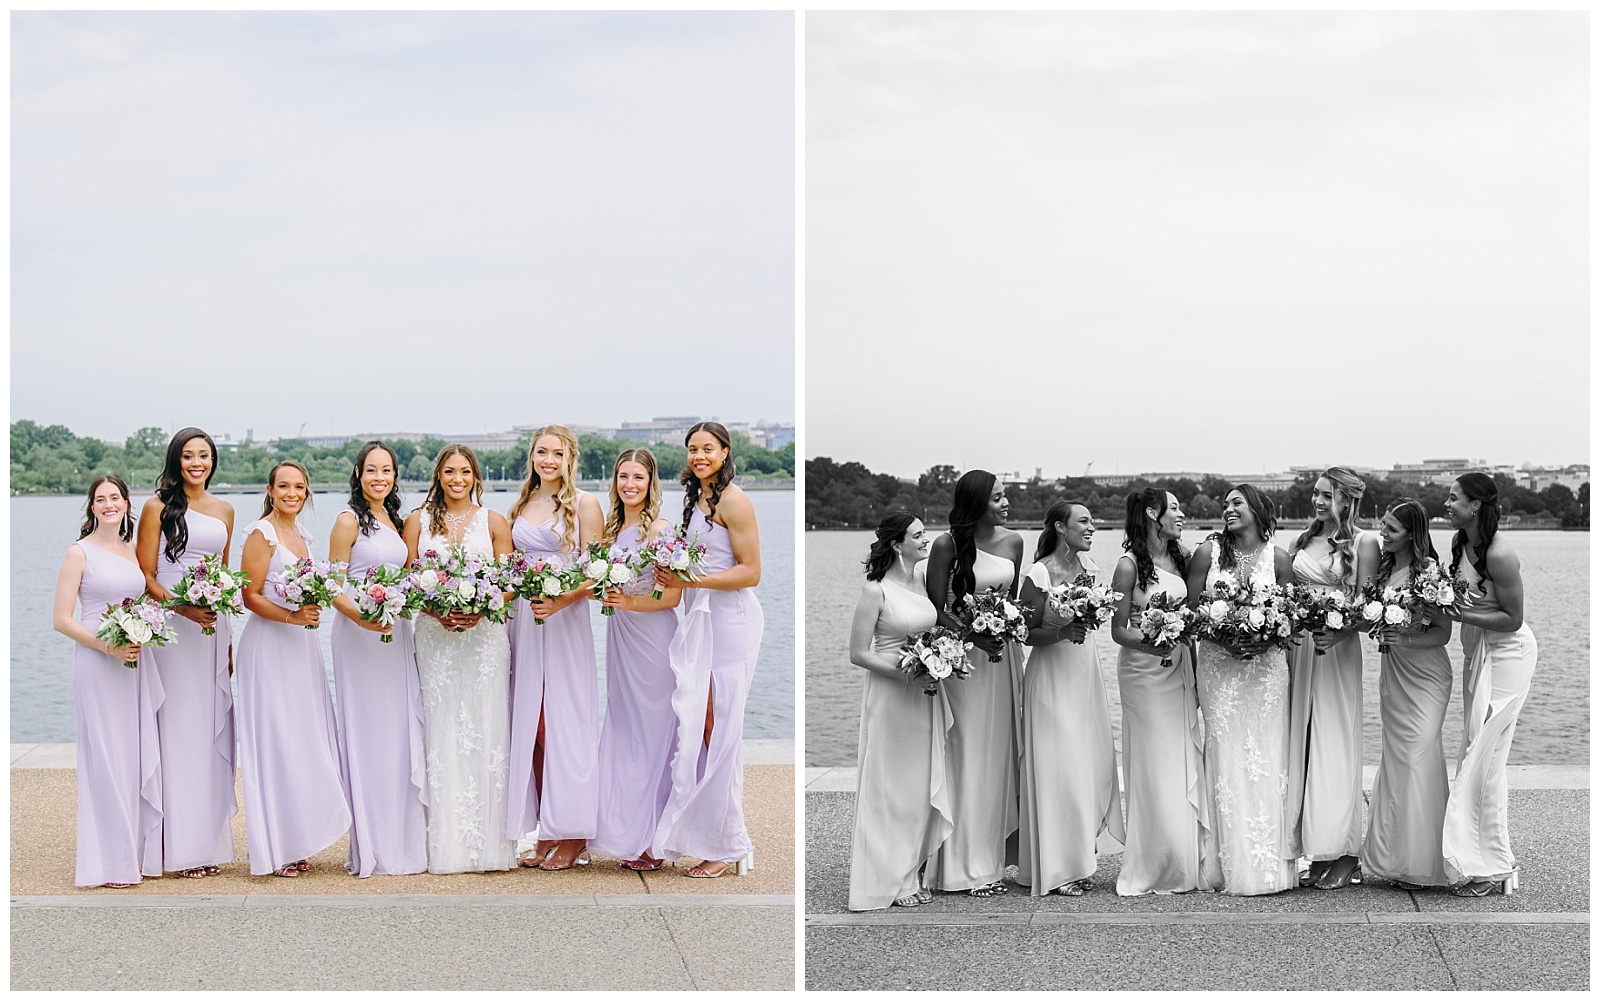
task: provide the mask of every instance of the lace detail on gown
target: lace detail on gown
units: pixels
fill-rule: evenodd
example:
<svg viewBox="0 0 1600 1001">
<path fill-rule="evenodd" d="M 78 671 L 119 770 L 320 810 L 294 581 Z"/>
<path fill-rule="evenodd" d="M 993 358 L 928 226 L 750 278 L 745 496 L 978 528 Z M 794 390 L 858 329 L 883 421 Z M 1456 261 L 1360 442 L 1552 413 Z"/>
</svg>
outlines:
<svg viewBox="0 0 1600 1001">
<path fill-rule="evenodd" d="M 1234 659 L 1221 646 L 1203 641 L 1198 644 L 1197 689 L 1204 719 L 1205 764 L 1212 796 L 1213 824 L 1206 834 L 1205 874 L 1211 883 L 1229 894 L 1252 895 L 1277 892 L 1295 886 L 1295 862 L 1288 858 L 1284 809 L 1288 786 L 1288 713 L 1289 671 L 1284 651 L 1274 648 L 1249 660 Z M 1275 583 L 1274 548 L 1269 543 L 1260 550 L 1248 574 L 1253 583 Z M 1223 571 L 1214 558 L 1205 582 L 1209 588 L 1227 573 L 1237 577 L 1237 571 Z"/>
<path fill-rule="evenodd" d="M 428 870 L 435 873 L 510 869 L 514 863 L 516 843 L 503 837 L 507 814 L 510 731 L 509 722 L 509 647 L 505 626 L 484 620 L 462 633 L 448 632 L 431 617 L 418 616 L 414 631 L 423 714 L 430 803 L 427 828 Z M 486 509 L 480 508 L 462 535 L 461 548 L 489 560 L 494 557 Z M 430 534 L 425 513 L 419 551 L 452 549 L 451 539 Z"/>
</svg>

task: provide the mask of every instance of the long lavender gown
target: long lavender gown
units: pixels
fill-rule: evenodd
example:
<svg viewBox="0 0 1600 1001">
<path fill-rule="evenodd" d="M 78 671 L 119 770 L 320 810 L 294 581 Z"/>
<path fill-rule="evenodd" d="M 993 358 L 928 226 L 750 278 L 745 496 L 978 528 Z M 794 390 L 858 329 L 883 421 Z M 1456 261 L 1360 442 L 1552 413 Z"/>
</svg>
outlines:
<svg viewBox="0 0 1600 1001">
<path fill-rule="evenodd" d="M 162 867 L 169 872 L 230 863 L 235 859 L 231 823 L 237 808 L 234 786 L 235 751 L 233 697 L 229 669 L 229 651 L 232 639 L 231 618 L 218 615 L 213 636 L 204 635 L 200 626 L 184 616 L 172 617 L 176 641 L 147 653 L 163 698 L 157 712 L 162 810 Z M 187 568 L 199 563 L 204 556 L 221 553 L 229 539 L 226 522 L 189 508 L 186 513 L 187 545 L 177 562 L 166 560 L 164 536 L 159 543 L 157 582 L 171 591 Z"/>
<path fill-rule="evenodd" d="M 334 719 L 320 647 L 313 630 L 252 615 L 242 631 L 237 653 L 238 717 L 248 851 L 252 875 L 264 875 L 313 855 L 332 844 L 350 828 L 351 816 L 343 792 Z M 245 538 L 259 531 L 273 547 L 268 573 L 279 573 L 296 558 L 281 545 L 273 525 L 263 519 L 248 527 Z M 269 584 L 262 594 L 287 610 L 295 607 L 276 598 Z M 296 526 L 309 553 L 310 536 L 301 526 Z"/>
<path fill-rule="evenodd" d="M 667 651 L 679 625 L 674 610 L 632 611 L 620 609 L 606 619 L 606 712 L 599 745 L 599 788 L 596 833 L 588 846 L 593 854 L 627 860 L 637 858 L 647 851 L 671 789 L 670 757 L 677 725 L 671 702 L 675 683 Z M 612 548 L 615 553 L 630 554 L 639 548 L 646 526 L 641 525 L 621 534 Z M 631 594 L 649 593 L 653 585 L 651 577 L 643 575 L 623 590 Z"/>
<path fill-rule="evenodd" d="M 149 667 L 149 647 L 133 666 L 80 644 L 74 644 L 72 681 L 76 728 L 76 773 L 78 802 L 76 886 L 98 886 L 109 882 L 139 883 L 142 875 L 161 876 L 161 799 L 158 740 L 154 714 L 160 703 L 159 681 Z M 80 622 L 92 632 L 98 631 L 105 605 L 142 594 L 146 582 L 137 564 L 84 539 L 75 544 L 85 553 L 85 563 L 79 590 Z"/>
<path fill-rule="evenodd" d="M 506 829 L 507 837 L 516 839 L 537 830 L 540 840 L 588 839 L 595 837 L 598 806 L 597 791 L 599 731 L 597 667 L 587 599 L 574 602 L 538 625 L 526 601 L 520 598 L 510 628 L 512 682 L 510 791 Z M 568 564 L 575 556 L 566 550 L 559 515 L 536 526 L 520 516 L 513 526 L 513 544 L 532 558 L 556 559 Z M 532 758 L 542 709 L 545 729 L 542 798 L 536 789 Z"/>
<path fill-rule="evenodd" d="M 331 611 L 333 619 L 331 642 L 341 768 L 347 801 L 352 816 L 346 869 L 355 876 L 419 873 L 427 869 L 426 815 L 427 789 L 423 719 L 412 624 L 405 619 L 394 623 L 391 642 Z M 352 590 L 358 587 L 367 570 L 373 566 L 404 567 L 408 550 L 402 536 L 379 522 L 370 535 L 359 532 L 350 552 L 349 569 Z"/>
<path fill-rule="evenodd" d="M 672 763 L 673 788 L 652 845 L 652 856 L 664 859 L 691 857 L 713 862 L 734 862 L 752 851 L 742 808 L 742 746 L 745 704 L 757 662 L 764 618 L 753 589 L 718 590 L 695 588 L 687 590 L 683 617 L 669 653 L 676 684 L 672 702 L 677 724 Z M 697 511 L 690 526 L 706 549 L 702 572 L 709 575 L 729 569 L 736 563 L 728 530 Z M 711 699 L 714 724 L 709 747 L 703 739 L 708 695 Z"/>
</svg>

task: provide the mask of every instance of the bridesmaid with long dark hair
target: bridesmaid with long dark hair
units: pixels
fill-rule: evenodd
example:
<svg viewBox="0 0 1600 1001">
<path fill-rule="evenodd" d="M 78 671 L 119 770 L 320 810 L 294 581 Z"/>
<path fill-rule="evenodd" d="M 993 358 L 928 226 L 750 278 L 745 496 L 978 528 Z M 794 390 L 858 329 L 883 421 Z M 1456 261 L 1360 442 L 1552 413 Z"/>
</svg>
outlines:
<svg viewBox="0 0 1600 1001">
<path fill-rule="evenodd" d="M 654 858 L 697 858 L 703 861 L 683 871 L 690 878 L 715 878 L 737 863 L 742 871 L 753 859 L 742 803 L 744 711 L 758 657 L 764 618 L 754 591 L 762 576 L 759 534 L 753 503 L 735 483 L 731 438 L 723 424 L 700 421 L 686 434 L 687 461 L 680 480 L 685 490 L 682 525 L 686 533 L 707 547 L 701 575 L 691 581 L 682 581 L 658 567 L 655 578 L 664 586 L 688 588 L 682 620 L 669 652 L 676 683 L 673 703 L 677 726 L 672 766 L 673 786 L 651 850 Z"/>
<path fill-rule="evenodd" d="M 332 844 L 349 829 L 351 819 L 340 774 L 338 741 L 323 659 L 314 629 L 321 623 L 317 604 L 299 605 L 274 593 L 268 578 L 311 556 L 311 534 L 296 521 L 310 498 L 309 474 L 294 460 L 280 460 L 270 471 L 261 518 L 247 527 L 240 568 L 251 577 L 242 599 L 251 616 L 242 630 L 238 650 L 238 719 L 248 852 L 252 874 L 296 877 L 310 868 L 308 858 Z"/>
<path fill-rule="evenodd" d="M 1451 690 L 1452 671 L 1445 645 L 1450 639 L 1451 622 L 1442 619 L 1421 630 L 1384 629 L 1380 690 L 1382 751 L 1370 798 L 1370 819 L 1359 859 L 1367 873 L 1386 878 L 1407 890 L 1448 884 L 1441 847 L 1448 785 L 1442 730 Z M 1427 510 L 1414 498 L 1401 498 L 1390 505 L 1379 523 L 1382 545 L 1374 579 L 1383 586 L 1401 586 L 1438 559 L 1430 538 Z"/>
<path fill-rule="evenodd" d="M 193 879 L 218 874 L 220 866 L 234 860 L 231 821 L 237 810 L 234 787 L 235 753 L 230 620 L 212 611 L 181 603 L 173 620 L 176 642 L 146 652 L 163 700 L 157 708 L 162 804 L 162 867 Z M 228 561 L 234 517 L 234 507 L 206 492 L 216 470 L 217 452 L 213 439 L 201 429 L 188 426 L 170 440 L 154 497 L 145 503 L 137 524 L 137 554 L 149 594 L 164 602 L 185 571 L 213 553 Z M 214 628 L 214 635 L 205 635 L 202 628 Z"/>
<path fill-rule="evenodd" d="M 899 656 L 911 637 L 934 626 L 938 614 L 915 579 L 915 567 L 926 558 L 931 543 L 921 521 L 909 513 L 897 512 L 882 519 L 865 562 L 866 578 L 854 612 L 850 644 L 851 663 L 866 672 L 862 703 L 848 904 L 852 911 L 919 906 L 933 897 L 921 884 L 921 867 L 951 831 L 950 794 L 944 751 L 951 716 L 943 684 L 931 698 L 898 668 Z"/>
<path fill-rule="evenodd" d="M 427 869 L 426 817 L 427 787 L 422 711 L 412 623 L 400 618 L 389 628 L 364 620 L 349 594 L 335 599 L 331 641 L 341 769 L 351 817 L 347 870 L 357 876 L 421 873 Z M 330 533 L 329 559 L 348 563 L 351 590 L 362 588 L 367 570 L 375 566 L 402 569 L 407 563 L 397 463 L 391 450 L 380 441 L 367 441 L 356 455 L 351 475 L 349 509 L 339 514 Z"/>
<path fill-rule="evenodd" d="M 663 589 L 661 598 L 652 597 L 653 578 L 643 575 L 620 590 L 609 590 L 601 603 L 615 611 L 606 620 L 606 715 L 599 739 L 597 824 L 590 848 L 597 854 L 618 859 L 624 869 L 653 872 L 664 863 L 650 854 L 650 844 L 671 791 L 670 753 L 677 727 L 672 708 L 674 680 L 668 651 L 678 626 L 675 609 L 683 596 L 680 588 Z M 662 498 L 655 458 L 649 449 L 635 448 L 622 451 L 615 460 L 610 489 L 610 506 L 602 536 L 613 554 L 630 555 L 673 528 L 661 515 Z"/>
<path fill-rule="evenodd" d="M 57 582 L 53 611 L 54 629 L 75 642 L 72 681 L 76 730 L 77 838 L 75 885 L 123 888 L 139 883 L 143 876 L 161 876 L 159 753 L 154 714 L 159 698 L 150 688 L 154 677 L 138 642 L 112 648 L 95 636 L 107 605 L 140 596 L 146 585 L 133 547 L 134 523 L 127 485 L 116 475 L 101 475 L 91 482 L 79 539 L 67 552 Z M 74 604 L 82 606 L 79 616 L 73 616 Z"/>
<path fill-rule="evenodd" d="M 1457 773 L 1445 815 L 1443 849 L 1446 869 L 1460 896 L 1485 896 L 1497 886 L 1506 894 L 1517 888 L 1519 874 L 1509 840 L 1506 767 L 1517 720 L 1528 695 L 1537 659 L 1537 643 L 1524 618 L 1524 592 L 1519 557 L 1497 530 L 1500 516 L 1498 489 L 1492 477 L 1479 473 L 1465 473 L 1451 486 L 1446 512 L 1455 530 L 1451 546 L 1451 572 L 1469 583 L 1466 604 L 1455 613 L 1462 625 L 1462 644 L 1466 660 L 1463 671 L 1463 740 Z"/>
<path fill-rule="evenodd" d="M 554 598 L 519 602 L 508 630 L 511 655 L 511 765 L 506 836 L 515 840 L 538 828 L 535 854 L 521 861 L 521 866 L 551 871 L 567 869 L 586 860 L 581 855 L 596 831 L 599 724 L 597 669 L 587 588 L 577 588 Z M 577 488 L 578 443 L 568 428 L 551 424 L 535 432 L 530 442 L 526 477 L 508 515 L 514 545 L 533 559 L 554 559 L 568 566 L 580 561 L 590 542 L 600 537 L 604 519 L 597 499 Z"/>
<path fill-rule="evenodd" d="M 1312 861 L 1307 880 L 1320 889 L 1339 889 L 1357 878 L 1362 839 L 1362 780 L 1363 666 L 1357 619 L 1351 617 L 1344 629 L 1313 634 L 1291 653 L 1289 810 L 1292 824 L 1290 849 Z M 1319 590 L 1355 594 L 1372 579 L 1379 549 L 1375 535 L 1358 530 L 1354 520 L 1366 484 L 1347 467 L 1332 466 L 1315 479 L 1312 495 L 1313 519 L 1289 547 L 1295 584 Z"/>
<path fill-rule="evenodd" d="M 948 695 L 953 719 L 947 750 L 952 776 L 952 832 L 929 865 L 928 882 L 941 891 L 965 891 L 978 898 L 1006 892 L 1004 880 L 1008 840 L 1018 829 L 1018 766 L 1022 670 L 1020 649 L 1014 644 L 978 634 L 969 655 L 973 675 L 949 687 Z M 965 633 L 963 598 L 993 587 L 1015 597 L 1023 554 L 1022 536 L 1004 527 L 1010 505 L 1003 488 L 987 470 L 968 470 L 955 484 L 949 518 L 950 532 L 935 539 L 926 569 L 926 592 L 938 612 L 939 624 Z"/>
<path fill-rule="evenodd" d="M 1146 643 L 1137 619 L 1157 593 L 1179 602 L 1186 601 L 1189 552 L 1179 542 L 1185 519 L 1177 497 L 1164 490 L 1148 488 L 1126 496 L 1124 551 L 1113 572 L 1112 588 L 1121 594 L 1112 619 L 1112 637 L 1119 647 L 1117 678 L 1121 702 L 1122 763 L 1126 793 L 1126 837 L 1116 893 L 1123 896 L 1211 889 L 1202 876 L 1202 847 L 1208 815 L 1208 796 L 1203 766 L 1203 746 L 1190 645 L 1156 646 Z"/>
<path fill-rule="evenodd" d="M 1089 553 L 1095 530 L 1092 513 L 1082 501 L 1058 500 L 1047 509 L 1031 567 L 1023 580 L 1022 603 L 1031 609 L 1033 625 L 1027 643 L 1033 650 L 1028 660 L 1023 693 L 1019 879 L 1035 897 L 1053 893 L 1077 897 L 1092 888 L 1099 855 L 1121 853 L 1125 834 L 1113 736 L 1097 647 L 1086 623 L 1065 618 L 1047 603 L 1048 588 L 1099 576 Z"/>
</svg>

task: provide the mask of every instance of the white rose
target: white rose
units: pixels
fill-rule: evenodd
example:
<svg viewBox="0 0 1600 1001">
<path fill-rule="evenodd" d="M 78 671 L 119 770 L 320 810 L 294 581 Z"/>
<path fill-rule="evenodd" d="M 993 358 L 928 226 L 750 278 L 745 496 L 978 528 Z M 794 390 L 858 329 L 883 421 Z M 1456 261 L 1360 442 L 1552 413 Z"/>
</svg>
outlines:
<svg viewBox="0 0 1600 1001">
<path fill-rule="evenodd" d="M 1253 608 L 1248 612 L 1247 619 L 1252 629 L 1258 630 L 1264 626 L 1266 621 L 1266 616 L 1264 611 L 1259 608 Z"/>
<path fill-rule="evenodd" d="M 436 587 L 440 581 L 440 577 L 436 571 L 429 569 L 422 572 L 419 576 L 419 581 L 423 587 L 430 589 Z"/>
<path fill-rule="evenodd" d="M 602 560 L 596 560 L 587 564 L 584 568 L 585 576 L 589 579 L 597 581 L 605 581 L 608 570 L 609 562 Z"/>
<path fill-rule="evenodd" d="M 225 590 L 233 588 L 235 584 L 235 580 L 231 575 L 226 572 L 222 572 L 219 576 L 218 581 L 219 585 Z"/>
<path fill-rule="evenodd" d="M 1219 600 L 1212 603 L 1207 610 L 1212 618 L 1220 620 L 1224 618 L 1227 614 L 1230 605 L 1225 601 Z"/>
<path fill-rule="evenodd" d="M 1362 617 L 1368 621 L 1375 622 L 1382 620 L 1384 615 L 1384 606 L 1382 602 L 1377 601 L 1373 601 L 1365 604 L 1362 609 Z"/>
<path fill-rule="evenodd" d="M 475 583 L 469 579 L 463 579 L 457 582 L 456 591 L 463 599 L 469 600 L 475 597 L 477 591 Z"/>
<path fill-rule="evenodd" d="M 124 625 L 124 630 L 129 639 L 133 642 L 143 644 L 149 641 L 153 634 L 149 626 L 142 621 L 136 619 Z"/>
<path fill-rule="evenodd" d="M 1326 618 L 1326 627 L 1333 630 L 1339 630 L 1344 628 L 1345 623 L 1343 615 L 1337 611 L 1328 611 Z"/>
<path fill-rule="evenodd" d="M 619 563 L 611 565 L 610 574 L 610 579 L 612 583 L 619 584 L 625 584 L 634 579 L 634 571 L 628 565 Z"/>
<path fill-rule="evenodd" d="M 935 658 L 925 663 L 928 673 L 930 677 L 936 680 L 941 680 L 949 676 L 951 672 L 951 667 L 948 661 L 941 658 Z"/>
<path fill-rule="evenodd" d="M 672 553 L 669 564 L 672 569 L 680 571 L 688 569 L 691 564 L 691 554 L 686 550 L 677 550 Z"/>
<path fill-rule="evenodd" d="M 1454 604 L 1456 600 L 1456 596 L 1453 587 L 1446 585 L 1441 585 L 1438 590 L 1438 604 L 1446 606 Z"/>
<path fill-rule="evenodd" d="M 1407 611 L 1403 608 L 1397 605 L 1385 606 L 1384 615 L 1385 624 L 1398 626 L 1406 624 L 1409 618 Z"/>
</svg>

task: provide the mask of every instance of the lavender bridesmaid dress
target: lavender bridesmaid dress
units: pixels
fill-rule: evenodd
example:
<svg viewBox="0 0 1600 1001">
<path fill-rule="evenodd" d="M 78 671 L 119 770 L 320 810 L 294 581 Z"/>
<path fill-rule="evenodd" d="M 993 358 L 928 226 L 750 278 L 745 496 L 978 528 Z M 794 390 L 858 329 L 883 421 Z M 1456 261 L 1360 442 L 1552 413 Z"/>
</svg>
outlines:
<svg viewBox="0 0 1600 1001">
<path fill-rule="evenodd" d="M 232 636 L 230 617 L 218 615 L 213 636 L 205 636 L 199 624 L 176 614 L 172 620 L 177 639 L 165 647 L 146 651 L 163 699 L 157 710 L 162 811 L 162 867 L 169 872 L 226 864 L 235 860 L 231 822 L 237 810 L 234 782 L 235 754 L 233 698 L 228 666 Z M 185 571 L 207 555 L 222 553 L 228 539 L 227 523 L 192 509 L 186 510 L 187 546 L 176 563 L 166 559 L 164 536 L 158 554 L 157 581 L 171 591 Z"/>
<path fill-rule="evenodd" d="M 664 859 L 691 857 L 713 862 L 736 862 L 752 852 L 742 809 L 742 747 L 745 705 L 757 661 L 764 617 L 753 589 L 718 590 L 695 588 L 685 594 L 683 618 L 668 652 L 676 683 L 672 703 L 677 725 L 672 763 L 672 789 L 652 845 L 652 856 Z M 690 525 L 706 549 L 703 571 L 708 576 L 735 566 L 729 531 L 697 510 Z M 712 700 L 714 725 L 709 747 L 703 740 L 708 697 Z"/>
<path fill-rule="evenodd" d="M 537 829 L 540 840 L 590 839 L 596 835 L 599 727 L 597 667 L 590 621 L 590 601 L 578 601 L 537 624 L 525 600 L 520 599 L 509 629 L 511 653 L 511 761 L 506 836 L 516 840 Z M 520 516 L 513 525 L 513 544 L 532 558 L 572 560 L 565 548 L 559 515 L 536 526 Z M 532 757 L 542 708 L 545 724 L 543 797 L 536 790 Z"/>
<path fill-rule="evenodd" d="M 671 790 L 670 760 L 677 724 L 671 703 L 675 683 L 667 652 L 679 624 L 674 610 L 632 611 L 620 609 L 606 619 L 606 713 L 598 750 L 599 788 L 596 833 L 589 846 L 593 854 L 630 861 L 647 852 Z M 640 547 L 643 524 L 621 534 L 612 551 L 629 555 Z M 652 579 L 644 575 L 623 589 L 630 594 L 648 593 L 653 587 Z"/>
<path fill-rule="evenodd" d="M 350 828 L 351 816 L 343 791 L 333 713 L 321 651 L 314 631 L 252 615 L 243 629 L 237 653 L 238 717 L 248 851 L 252 875 L 264 875 L 313 855 L 332 844 Z M 259 531 L 273 547 L 269 573 L 281 572 L 295 557 L 280 544 L 272 523 L 261 519 L 250 526 L 244 536 Z M 277 605 L 294 608 L 273 596 L 269 587 L 263 593 Z M 310 535 L 296 525 L 309 553 Z"/>
<path fill-rule="evenodd" d="M 76 886 L 99 886 L 109 882 L 139 883 L 142 875 L 161 876 L 161 795 L 155 714 L 161 700 L 158 680 L 149 667 L 149 650 L 143 651 L 136 666 L 75 643 L 72 680 L 76 727 L 76 773 L 78 801 Z M 80 621 L 92 632 L 98 631 L 105 605 L 142 594 L 146 584 L 139 565 L 83 539 L 75 544 L 85 553 L 85 564 L 79 589 Z"/>
<path fill-rule="evenodd" d="M 422 709 L 412 623 L 402 619 L 394 624 L 390 643 L 332 610 L 324 615 L 333 618 L 331 642 L 341 768 L 351 819 L 347 871 L 356 876 L 420 873 L 427 869 L 426 808 L 428 803 Z M 402 536 L 379 522 L 370 534 L 358 533 L 349 558 L 351 589 L 357 588 L 370 566 L 404 567 L 408 550 Z"/>
</svg>

